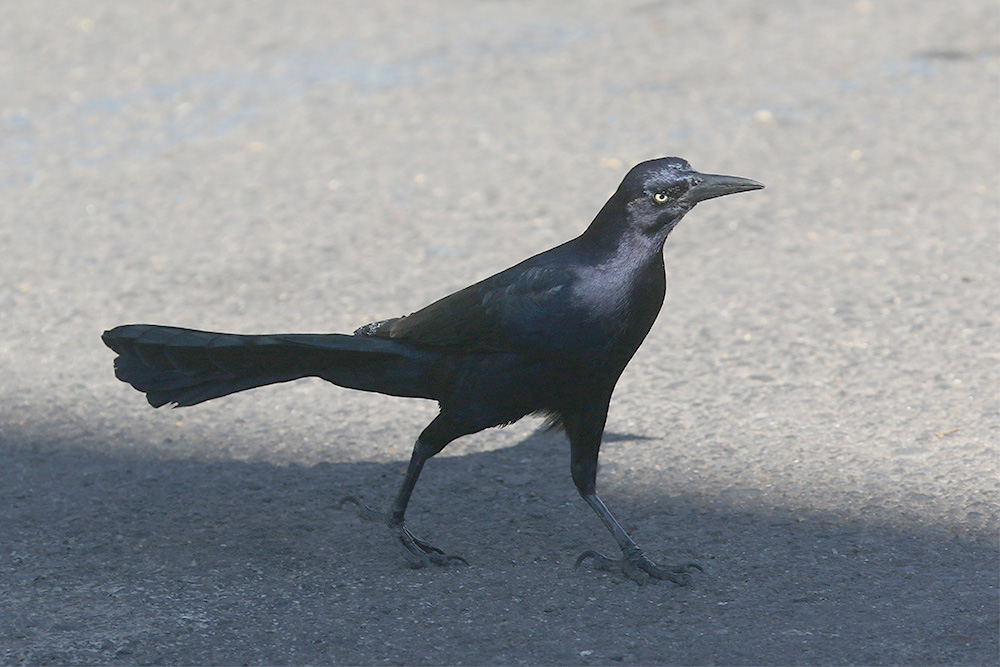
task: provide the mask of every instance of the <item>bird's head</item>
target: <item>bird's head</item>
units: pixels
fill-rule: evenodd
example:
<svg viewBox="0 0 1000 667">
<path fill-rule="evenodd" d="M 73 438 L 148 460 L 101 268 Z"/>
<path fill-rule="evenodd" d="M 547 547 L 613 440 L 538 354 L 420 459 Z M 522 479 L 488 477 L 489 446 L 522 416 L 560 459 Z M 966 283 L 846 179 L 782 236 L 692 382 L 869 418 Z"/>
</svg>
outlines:
<svg viewBox="0 0 1000 667">
<path fill-rule="evenodd" d="M 624 206 L 631 223 L 644 232 L 659 235 L 672 229 L 682 217 L 699 202 L 716 197 L 763 188 L 762 184 L 754 180 L 731 176 L 705 174 L 695 171 L 686 160 L 674 157 L 667 157 L 640 163 L 630 170 L 609 203 L 617 207 Z"/>
</svg>

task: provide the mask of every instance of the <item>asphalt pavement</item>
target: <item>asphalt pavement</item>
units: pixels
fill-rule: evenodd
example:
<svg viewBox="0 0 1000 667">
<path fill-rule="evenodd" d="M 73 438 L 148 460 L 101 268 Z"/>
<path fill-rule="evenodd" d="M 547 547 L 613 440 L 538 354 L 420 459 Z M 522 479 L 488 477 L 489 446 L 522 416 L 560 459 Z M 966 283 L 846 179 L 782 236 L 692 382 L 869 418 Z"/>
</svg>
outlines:
<svg viewBox="0 0 1000 667">
<path fill-rule="evenodd" d="M 995 1 L 661 2 L 274 2 L 128 3 L 41 1 L 6 5 L 0 27 L 0 634 L 0 664 L 984 664 L 998 662 L 1000 206 L 1000 8 Z M 580 233 L 635 162 L 667 155 L 686 157 L 697 170 L 759 179 L 765 191 L 702 203 L 667 242 L 668 298 L 655 327 L 619 383 L 611 408 L 598 483 L 605 500 L 652 559 L 703 565 L 690 587 L 634 584 L 614 574 L 572 567 L 580 551 L 615 547 L 571 483 L 565 439 L 531 419 L 457 441 L 427 465 L 407 514 L 413 531 L 472 563 L 469 567 L 409 570 L 387 532 L 336 503 L 350 493 L 384 507 L 395 493 L 412 441 L 436 411 L 430 403 L 341 390 L 314 379 L 264 388 L 184 410 L 152 410 L 139 393 L 116 381 L 99 333 L 119 323 L 146 322 L 234 332 L 347 332 L 376 319 L 401 315 Z"/>
</svg>

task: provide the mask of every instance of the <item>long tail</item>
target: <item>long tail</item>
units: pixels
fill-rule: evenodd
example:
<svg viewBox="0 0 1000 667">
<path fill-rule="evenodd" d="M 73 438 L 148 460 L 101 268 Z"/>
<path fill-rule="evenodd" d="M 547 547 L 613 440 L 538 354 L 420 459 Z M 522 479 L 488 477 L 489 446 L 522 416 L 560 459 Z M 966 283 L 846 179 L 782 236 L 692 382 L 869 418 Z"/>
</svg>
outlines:
<svg viewBox="0 0 1000 667">
<path fill-rule="evenodd" d="M 115 360 L 116 377 L 144 393 L 152 407 L 165 405 L 188 406 L 251 388 L 313 376 L 350 388 L 409 397 L 436 398 L 440 365 L 432 353 L 387 339 L 339 334 L 294 334 L 248 335 L 218 333 L 155 325 L 138 324 L 119 326 L 102 334 L 103 342 L 119 355 Z"/>
</svg>

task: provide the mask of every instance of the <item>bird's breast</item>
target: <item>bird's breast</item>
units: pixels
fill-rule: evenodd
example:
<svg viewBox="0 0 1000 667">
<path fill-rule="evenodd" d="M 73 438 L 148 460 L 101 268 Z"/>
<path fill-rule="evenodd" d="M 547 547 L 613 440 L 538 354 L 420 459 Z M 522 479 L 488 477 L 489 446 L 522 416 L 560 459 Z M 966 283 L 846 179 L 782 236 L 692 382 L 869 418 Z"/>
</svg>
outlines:
<svg viewBox="0 0 1000 667">
<path fill-rule="evenodd" d="M 590 343 L 589 347 L 595 353 L 626 355 L 630 358 L 645 337 L 654 322 L 663 302 L 665 291 L 665 279 L 663 270 L 637 270 L 633 267 L 623 267 L 611 264 L 606 266 L 598 266 L 585 270 L 573 287 L 572 299 L 578 314 L 575 319 L 580 330 L 580 335 Z"/>
</svg>

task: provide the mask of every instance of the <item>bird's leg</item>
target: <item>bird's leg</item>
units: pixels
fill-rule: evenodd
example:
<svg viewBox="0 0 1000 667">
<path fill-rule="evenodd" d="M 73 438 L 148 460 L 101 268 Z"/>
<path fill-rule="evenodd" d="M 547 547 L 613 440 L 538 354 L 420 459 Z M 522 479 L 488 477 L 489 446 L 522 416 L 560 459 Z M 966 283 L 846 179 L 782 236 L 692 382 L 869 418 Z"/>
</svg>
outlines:
<svg viewBox="0 0 1000 667">
<path fill-rule="evenodd" d="M 405 525 L 405 512 L 416 483 L 425 462 L 446 446 L 454 437 L 447 437 L 443 428 L 444 423 L 440 415 L 421 434 L 415 443 L 406 474 L 389 513 L 382 515 L 368 507 L 356 497 L 346 497 L 342 502 L 352 502 L 358 505 L 360 516 L 365 519 L 383 520 L 396 535 L 399 542 L 404 548 L 411 568 L 420 569 L 430 564 L 442 566 L 456 563 L 469 564 L 466 560 L 460 556 L 447 554 L 440 549 L 414 536 Z"/>
<path fill-rule="evenodd" d="M 667 580 L 682 586 L 690 582 L 690 571 L 694 569 L 703 570 L 697 563 L 688 563 L 667 566 L 656 564 L 647 558 L 618 522 L 595 492 L 583 497 L 601 519 L 618 544 L 622 552 L 622 559 L 612 559 L 592 550 L 587 551 L 580 555 L 575 563 L 578 568 L 588 558 L 593 558 L 595 567 L 600 570 L 620 572 L 640 585 L 645 584 L 650 578 L 655 579 Z"/>
<path fill-rule="evenodd" d="M 702 568 L 693 562 L 674 566 L 663 566 L 649 561 L 596 493 L 596 479 L 598 455 L 607 413 L 609 396 L 605 402 L 592 405 L 589 409 L 563 415 L 563 422 L 570 440 L 572 457 L 571 466 L 572 477 L 580 494 L 596 513 L 614 538 L 623 553 L 620 559 L 609 558 L 595 551 L 587 551 L 580 555 L 575 563 L 577 567 L 592 557 L 597 569 L 620 572 L 641 586 L 651 578 L 668 580 L 680 585 L 686 585 L 690 579 L 689 571 Z"/>
<path fill-rule="evenodd" d="M 426 460 L 438 452 L 442 447 L 428 446 L 423 433 L 416 442 L 406 474 L 386 520 L 387 525 L 396 532 L 399 541 L 407 551 L 411 568 L 422 568 L 428 564 L 445 565 L 457 562 L 468 564 L 462 556 L 448 555 L 443 551 L 414 536 L 405 525 L 404 519 L 406 509 L 417 480 Z"/>
</svg>

